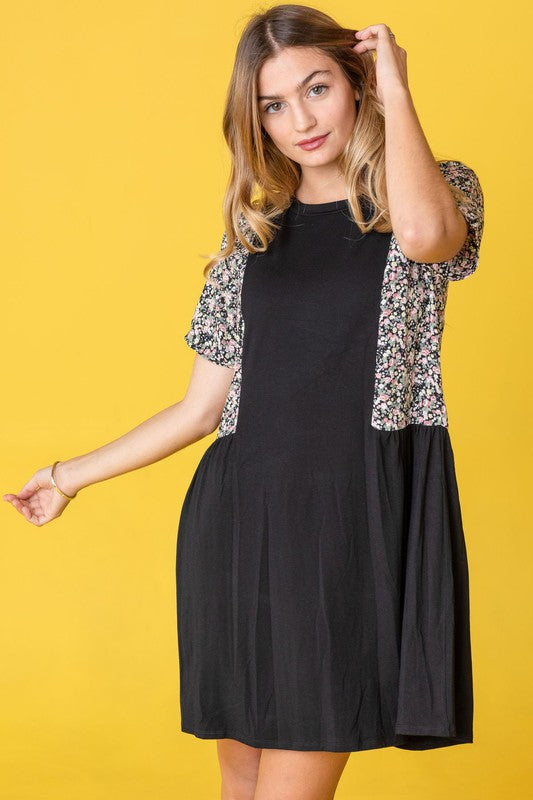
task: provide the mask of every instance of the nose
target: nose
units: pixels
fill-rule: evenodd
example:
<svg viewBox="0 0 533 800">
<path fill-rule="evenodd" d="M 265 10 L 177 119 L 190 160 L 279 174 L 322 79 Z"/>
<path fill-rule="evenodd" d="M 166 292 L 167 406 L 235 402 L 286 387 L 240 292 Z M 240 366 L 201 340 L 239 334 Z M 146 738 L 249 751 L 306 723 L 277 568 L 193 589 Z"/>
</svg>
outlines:
<svg viewBox="0 0 533 800">
<path fill-rule="evenodd" d="M 316 119 L 310 109 L 308 109 L 303 105 L 295 105 L 293 112 L 293 124 L 294 130 L 298 133 L 304 133 L 316 126 Z"/>
</svg>

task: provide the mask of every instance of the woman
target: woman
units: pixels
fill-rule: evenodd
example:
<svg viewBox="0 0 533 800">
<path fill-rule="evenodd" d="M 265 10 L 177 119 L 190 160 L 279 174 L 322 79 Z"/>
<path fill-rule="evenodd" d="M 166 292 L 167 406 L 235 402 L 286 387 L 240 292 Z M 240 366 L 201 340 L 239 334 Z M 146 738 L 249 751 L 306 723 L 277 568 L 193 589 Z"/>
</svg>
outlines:
<svg viewBox="0 0 533 800">
<path fill-rule="evenodd" d="M 281 5 L 251 17 L 239 41 L 224 114 L 224 132 L 233 160 L 224 206 L 225 229 L 220 250 L 206 265 L 204 286 L 185 339 L 197 353 L 186 397 L 115 441 L 89 453 L 39 470 L 18 494 L 3 495 L 29 521 L 39 526 L 60 515 L 78 489 L 157 461 L 219 429 L 199 463 L 185 497 L 178 530 L 176 572 L 182 731 L 217 740 L 223 800 L 313 800 L 333 797 L 344 766 L 352 751 L 390 746 L 416 750 L 472 742 L 473 707 L 467 557 L 440 371 L 440 347 L 448 282 L 468 276 L 476 269 L 483 227 L 483 196 L 475 171 L 458 161 L 435 161 L 417 118 L 407 81 L 406 53 L 384 23 L 353 32 L 309 6 Z"/>
</svg>

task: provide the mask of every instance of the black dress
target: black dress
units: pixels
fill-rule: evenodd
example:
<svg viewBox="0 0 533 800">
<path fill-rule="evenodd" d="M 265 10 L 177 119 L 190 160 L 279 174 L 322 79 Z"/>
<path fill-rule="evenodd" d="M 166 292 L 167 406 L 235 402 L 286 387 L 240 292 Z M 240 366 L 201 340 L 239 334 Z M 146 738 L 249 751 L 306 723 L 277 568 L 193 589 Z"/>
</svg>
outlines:
<svg viewBox="0 0 533 800">
<path fill-rule="evenodd" d="M 178 530 L 176 572 L 180 681 L 181 729 L 202 738 L 233 738 L 255 747 L 345 752 L 390 746 L 416 750 L 472 742 L 473 702 L 469 623 L 468 569 L 452 450 L 447 427 L 440 425 L 409 425 L 400 430 L 382 431 L 371 426 L 380 294 L 391 234 L 373 232 L 363 235 L 351 219 L 348 200 L 308 205 L 294 199 L 266 253 L 250 254 L 240 295 L 245 329 L 242 356 L 242 380 L 236 430 L 213 441 L 200 460 L 185 497 Z"/>
</svg>

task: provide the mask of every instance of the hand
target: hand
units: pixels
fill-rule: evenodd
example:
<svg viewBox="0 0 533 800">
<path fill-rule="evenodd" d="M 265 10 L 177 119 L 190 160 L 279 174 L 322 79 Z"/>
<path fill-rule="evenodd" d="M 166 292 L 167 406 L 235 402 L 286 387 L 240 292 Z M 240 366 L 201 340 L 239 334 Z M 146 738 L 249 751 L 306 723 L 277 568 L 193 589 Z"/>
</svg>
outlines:
<svg viewBox="0 0 533 800">
<path fill-rule="evenodd" d="M 406 62 L 407 56 L 406 50 L 398 46 L 388 26 L 384 24 L 376 24 L 364 28 L 355 32 L 355 37 L 360 40 L 352 49 L 358 53 L 362 53 L 374 50 L 376 54 L 376 93 L 379 99 L 383 104 L 386 93 L 390 90 L 395 90 L 399 88 L 409 91 L 407 73 L 407 66 Z"/>
<path fill-rule="evenodd" d="M 40 526 L 60 516 L 70 500 L 62 495 L 53 487 L 50 478 L 53 467 L 49 466 L 37 471 L 17 494 L 8 493 L 3 495 L 3 499 L 9 502 L 32 524 Z M 58 475 L 59 464 L 55 469 L 54 477 L 59 487 L 66 493 L 70 494 L 69 488 L 63 486 Z"/>
</svg>

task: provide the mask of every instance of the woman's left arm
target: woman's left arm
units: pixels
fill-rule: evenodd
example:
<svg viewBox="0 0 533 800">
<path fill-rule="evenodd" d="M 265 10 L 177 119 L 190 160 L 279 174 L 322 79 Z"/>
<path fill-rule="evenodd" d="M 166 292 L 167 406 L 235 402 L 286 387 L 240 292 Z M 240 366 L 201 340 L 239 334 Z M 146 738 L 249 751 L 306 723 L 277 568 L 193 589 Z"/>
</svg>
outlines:
<svg viewBox="0 0 533 800">
<path fill-rule="evenodd" d="M 407 81 L 406 51 L 398 46 L 385 23 L 369 26 L 356 32 L 355 37 L 360 41 L 352 48 L 357 52 L 376 50 L 376 92 L 385 109 L 385 151 L 387 192 L 393 232 L 403 252 L 409 259 L 420 262 L 435 263 L 449 260 L 461 250 L 467 236 L 467 224 L 431 151 L 417 116 Z"/>
</svg>

